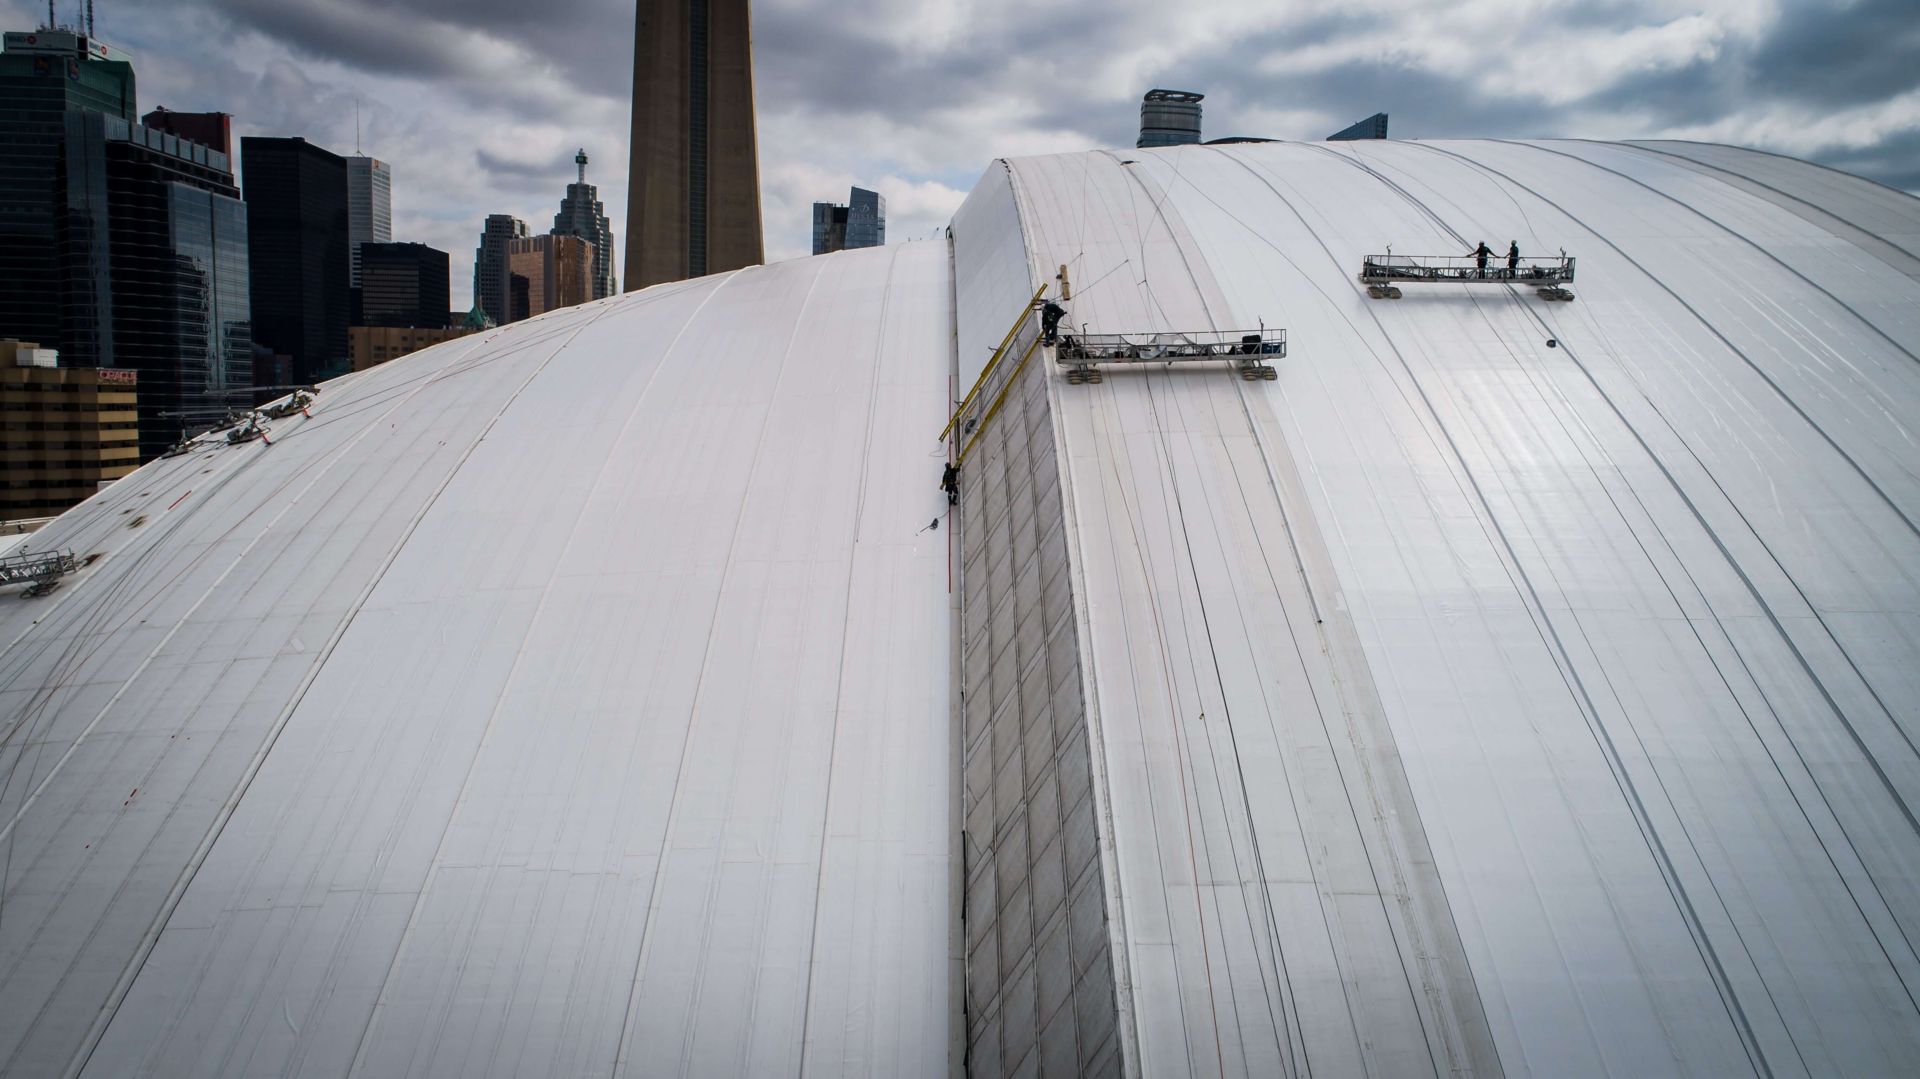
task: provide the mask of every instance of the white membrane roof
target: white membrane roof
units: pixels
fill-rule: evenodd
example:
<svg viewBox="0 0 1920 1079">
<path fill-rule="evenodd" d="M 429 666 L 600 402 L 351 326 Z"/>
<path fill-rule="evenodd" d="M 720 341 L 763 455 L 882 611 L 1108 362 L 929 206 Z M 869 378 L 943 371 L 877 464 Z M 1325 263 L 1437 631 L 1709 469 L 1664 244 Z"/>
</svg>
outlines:
<svg viewBox="0 0 1920 1079">
<path fill-rule="evenodd" d="M 1913 742 L 1920 724 L 1920 285 L 1908 271 L 1920 241 L 1920 200 L 1823 169 L 1752 152 L 1681 144 L 1377 142 L 1176 148 L 1019 159 L 1008 164 L 1036 285 L 1067 264 L 1076 291 L 1068 322 L 1092 332 L 1287 327 L 1293 348 L 1274 382 L 1242 382 L 1225 369 L 1119 367 L 1097 385 L 1053 384 L 1122 899 L 1116 922 L 1144 1074 L 1249 1074 L 1896 1074 L 1920 1054 L 1920 881 L 1920 759 Z M 1405 286 L 1403 300 L 1370 299 L 1355 277 L 1366 254 L 1460 255 L 1479 242 L 1578 257 L 1577 303 L 1549 303 L 1505 286 Z"/>
<path fill-rule="evenodd" d="M 995 163 L 943 242 L 837 254 L 656 288 L 456 341 L 325 386 L 310 415 L 272 422 L 272 445 L 214 442 L 144 467 L 28 540 L 95 559 L 46 599 L 0 599 L 0 1072 L 19 1075 L 942 1075 L 953 1065 L 953 605 L 936 433 L 963 389 L 1033 289 L 1069 266 L 1071 324 L 1096 332 L 1286 327 L 1292 350 L 1270 383 L 1215 368 L 1126 366 L 1082 386 L 1049 371 L 1130 1074 L 1898 1075 L 1920 1054 L 1920 446 L 1920 200 L 1774 155 L 1684 143 L 1375 141 L 1079 153 Z M 1579 258 L 1574 304 L 1495 286 L 1406 286 L 1403 300 L 1371 300 L 1355 278 L 1366 254 L 1461 254 L 1479 240 Z"/>
<path fill-rule="evenodd" d="M 947 1058 L 949 616 L 945 532 L 918 533 L 944 506 L 924 455 L 946 412 L 950 290 L 946 245 L 926 243 L 753 269 L 577 308 L 443 346 L 327 385 L 308 417 L 274 422 L 273 446 L 216 444 L 148 466 L 32 538 L 34 547 L 105 556 L 48 599 L 0 601 L 0 713 L 5 715 L 7 898 L 0 914 L 0 1065 L 9 1074 L 187 1075 L 934 1074 Z"/>
</svg>

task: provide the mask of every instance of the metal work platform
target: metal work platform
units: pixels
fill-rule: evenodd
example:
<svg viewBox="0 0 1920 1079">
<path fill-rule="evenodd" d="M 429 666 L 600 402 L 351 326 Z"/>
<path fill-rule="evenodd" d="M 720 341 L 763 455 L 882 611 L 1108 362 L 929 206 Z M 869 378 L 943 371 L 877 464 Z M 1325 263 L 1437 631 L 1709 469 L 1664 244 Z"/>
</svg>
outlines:
<svg viewBox="0 0 1920 1079">
<path fill-rule="evenodd" d="M 47 553 L 25 553 L 0 557 L 0 587 L 28 584 L 25 595 L 35 597 L 47 594 L 57 587 L 59 578 L 79 569 L 79 561 L 71 551 Z"/>
<path fill-rule="evenodd" d="M 1287 337 L 1285 329 L 1263 329 L 1256 331 L 1216 331 L 1061 335 L 1055 346 L 1055 361 L 1067 370 L 1067 381 L 1076 384 L 1102 381 L 1097 365 L 1154 363 L 1163 364 L 1226 361 L 1246 380 L 1274 380 L 1278 374 L 1268 361 L 1287 356 Z"/>
<path fill-rule="evenodd" d="M 1401 298 L 1400 283 L 1434 283 L 1512 285 L 1535 288 L 1542 299 L 1571 301 L 1575 296 L 1567 287 L 1574 279 L 1575 259 L 1564 255 L 1543 259 L 1520 259 L 1516 267 L 1508 268 L 1506 256 L 1496 253 L 1483 268 L 1475 256 L 1408 256 L 1391 254 L 1365 257 L 1360 278 L 1372 298 Z"/>
</svg>

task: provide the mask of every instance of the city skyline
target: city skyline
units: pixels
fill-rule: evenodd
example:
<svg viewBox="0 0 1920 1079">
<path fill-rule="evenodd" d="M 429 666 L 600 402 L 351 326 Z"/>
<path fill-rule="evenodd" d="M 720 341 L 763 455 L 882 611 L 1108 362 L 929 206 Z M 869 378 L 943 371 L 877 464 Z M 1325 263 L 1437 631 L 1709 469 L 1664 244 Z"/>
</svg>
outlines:
<svg viewBox="0 0 1920 1079">
<path fill-rule="evenodd" d="M 1725 0 L 1687 5 L 1637 0 L 1567 24 L 1545 9 L 1436 12 L 1299 5 L 1218 4 L 1218 18 L 1194 21 L 1186 11 L 1124 11 L 1097 21 L 1093 4 L 1065 12 L 1057 25 L 1109 58 L 1067 90 L 1009 76 L 1055 47 L 1044 34 L 1017 41 L 979 32 L 932 3 L 870 4 L 836 16 L 818 2 L 762 2 L 755 7 L 762 202 L 769 260 L 810 251 L 810 205 L 860 184 L 887 197 L 895 241 L 932 234 L 995 154 L 1133 145 L 1141 93 L 1158 84 L 1206 92 L 1208 137 L 1245 134 L 1317 139 L 1377 110 L 1391 112 L 1396 136 L 1690 137 L 1720 139 L 1807 157 L 1910 190 L 1920 190 L 1920 103 L 1904 4 L 1875 0 L 1838 12 L 1801 4 L 1779 10 Z M 229 0 L 154 0 L 99 9 L 100 36 L 136 56 L 142 108 L 235 112 L 236 135 L 303 135 L 340 153 L 353 148 L 354 100 L 362 101 L 363 151 L 395 165 L 395 236 L 454 252 L 455 307 L 466 305 L 473 237 L 489 212 L 549 221 L 582 145 L 596 158 L 596 179 L 617 231 L 624 232 L 632 0 L 591 0 L 559 10 L 473 6 L 430 0 L 383 12 L 383 33 L 364 34 L 357 5 Z M 45 4 L 0 0 L 10 25 L 30 27 L 45 19 Z M 1285 64 L 1223 63 L 1233 41 Z M 1008 9 L 989 5 L 971 23 L 1016 25 Z M 561 66 L 539 59 L 564 47 L 575 59 Z M 1551 94 L 1515 90 L 1537 82 Z"/>
</svg>

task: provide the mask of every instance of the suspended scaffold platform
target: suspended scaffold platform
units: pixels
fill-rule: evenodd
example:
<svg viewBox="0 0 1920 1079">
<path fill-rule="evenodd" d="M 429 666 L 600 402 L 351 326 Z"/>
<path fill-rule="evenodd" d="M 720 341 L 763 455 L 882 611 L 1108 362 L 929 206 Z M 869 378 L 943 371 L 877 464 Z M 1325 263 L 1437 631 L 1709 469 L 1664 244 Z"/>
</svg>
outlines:
<svg viewBox="0 0 1920 1079">
<path fill-rule="evenodd" d="M 35 597 L 47 594 L 57 587 L 60 578 L 79 569 L 79 561 L 71 551 L 46 553 L 24 553 L 0 557 L 0 588 L 27 583 L 26 596 Z"/>
<path fill-rule="evenodd" d="M 1365 257 L 1360 278 L 1371 298 L 1401 298 L 1399 285 L 1406 283 L 1432 283 L 1510 285 L 1535 288 L 1542 299 L 1572 301 L 1575 295 L 1566 287 L 1574 280 L 1575 258 L 1564 255 L 1542 259 L 1518 259 L 1509 267 L 1509 259 L 1499 254 L 1483 261 L 1475 256 L 1410 256 L 1390 254 Z"/>
<path fill-rule="evenodd" d="M 1055 361 L 1067 370 L 1067 381 L 1076 384 L 1102 381 L 1098 364 L 1228 362 L 1244 380 L 1274 380 L 1278 374 L 1269 362 L 1287 356 L 1287 337 L 1285 329 L 1262 329 L 1258 331 L 1215 331 L 1061 335 L 1055 345 Z"/>
</svg>

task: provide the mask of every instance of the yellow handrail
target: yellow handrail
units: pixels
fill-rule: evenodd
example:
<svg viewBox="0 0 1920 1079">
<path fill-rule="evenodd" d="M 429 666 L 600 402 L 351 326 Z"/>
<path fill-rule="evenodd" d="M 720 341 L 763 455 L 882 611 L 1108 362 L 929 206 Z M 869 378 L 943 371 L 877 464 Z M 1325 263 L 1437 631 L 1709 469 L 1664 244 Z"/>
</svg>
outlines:
<svg viewBox="0 0 1920 1079">
<path fill-rule="evenodd" d="M 1018 381 L 1021 374 L 1034 354 L 1038 351 L 1042 342 L 1040 337 L 1036 337 L 1026 350 L 1014 371 L 1005 382 L 955 461 L 955 468 L 963 466 L 973 446 L 990 425 L 1010 391 Z"/>
<path fill-rule="evenodd" d="M 1032 310 L 1046 292 L 1048 286 L 1043 284 L 1023 308 L 1021 314 L 994 353 L 971 389 L 956 409 L 947 425 L 937 439 L 944 442 L 990 377 L 1020 330 L 1031 316 Z"/>
</svg>

